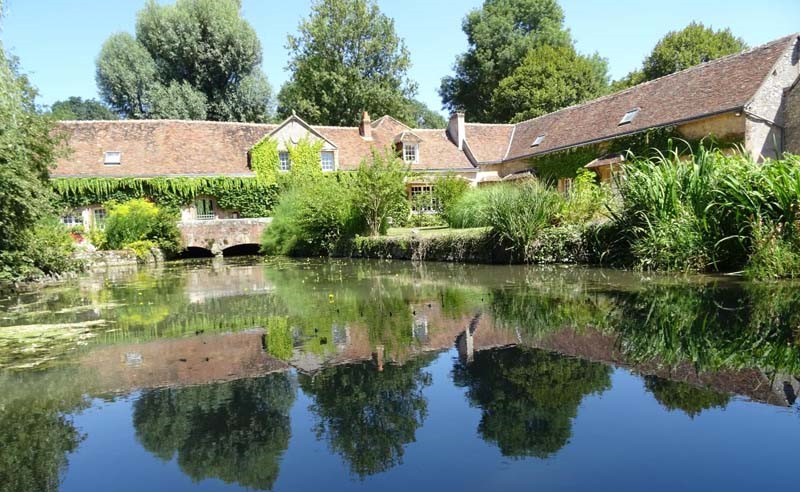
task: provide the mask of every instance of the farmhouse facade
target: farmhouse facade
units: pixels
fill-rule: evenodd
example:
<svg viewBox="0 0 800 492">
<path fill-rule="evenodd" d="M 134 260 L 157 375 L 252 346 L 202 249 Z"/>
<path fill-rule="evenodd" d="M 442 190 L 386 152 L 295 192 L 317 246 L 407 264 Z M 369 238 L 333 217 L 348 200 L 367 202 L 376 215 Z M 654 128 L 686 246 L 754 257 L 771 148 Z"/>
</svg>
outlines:
<svg viewBox="0 0 800 492">
<path fill-rule="evenodd" d="M 577 149 L 592 149 L 584 167 L 594 170 L 606 181 L 624 159 L 624 152 L 612 152 L 615 141 L 656 129 L 669 129 L 689 141 L 710 136 L 739 144 L 756 159 L 774 158 L 785 152 L 800 153 L 800 36 L 793 34 L 740 54 L 724 57 L 609 95 L 516 124 L 483 124 L 467 122 L 464 113 L 454 113 L 444 129 L 414 129 L 387 115 L 373 120 L 365 112 L 358 127 L 311 126 L 295 114 L 279 124 L 263 124 L 162 120 L 83 121 L 61 122 L 72 152 L 58 161 L 52 178 L 87 178 L 255 176 L 250 164 L 250 150 L 266 137 L 277 141 L 281 171 L 291 170 L 288 148 L 303 139 L 322 143 L 319 166 L 326 172 L 354 170 L 376 150 L 394 149 L 420 177 L 408 183 L 410 195 L 430 192 L 432 175 L 455 174 L 478 186 L 537 174 L 537 159 Z M 236 216 L 235 211 L 217 211 L 211 203 L 200 202 L 184 211 L 184 220 Z M 83 215 L 91 221 L 89 208 Z"/>
</svg>

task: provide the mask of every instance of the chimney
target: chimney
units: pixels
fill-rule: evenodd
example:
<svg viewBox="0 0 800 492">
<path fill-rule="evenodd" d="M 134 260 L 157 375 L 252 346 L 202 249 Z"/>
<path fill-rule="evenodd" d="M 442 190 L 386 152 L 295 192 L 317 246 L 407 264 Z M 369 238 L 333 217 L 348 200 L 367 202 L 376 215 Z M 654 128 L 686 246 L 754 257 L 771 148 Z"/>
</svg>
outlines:
<svg viewBox="0 0 800 492">
<path fill-rule="evenodd" d="M 361 122 L 359 128 L 359 132 L 362 138 L 366 140 L 372 140 L 371 129 L 372 131 L 371 121 L 370 117 L 367 111 L 363 111 Z"/>
<path fill-rule="evenodd" d="M 459 150 L 463 150 L 463 145 L 466 137 L 465 132 L 465 113 L 461 111 L 452 113 L 448 124 L 447 131 L 453 142 L 457 145 Z"/>
</svg>

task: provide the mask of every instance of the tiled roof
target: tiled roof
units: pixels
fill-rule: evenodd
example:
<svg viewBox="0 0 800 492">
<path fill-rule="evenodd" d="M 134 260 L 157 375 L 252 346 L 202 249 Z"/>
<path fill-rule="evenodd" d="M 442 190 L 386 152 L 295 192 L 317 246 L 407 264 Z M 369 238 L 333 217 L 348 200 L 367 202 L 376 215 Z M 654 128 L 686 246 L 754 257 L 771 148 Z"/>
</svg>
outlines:
<svg viewBox="0 0 800 492">
<path fill-rule="evenodd" d="M 473 155 L 479 163 L 499 162 L 503 160 L 509 147 L 515 126 L 510 124 L 480 124 L 468 123 L 465 125 L 466 131 L 466 140 Z"/>
<path fill-rule="evenodd" d="M 793 34 L 746 52 L 721 58 L 579 105 L 570 107 L 520 123 L 516 127 L 507 159 L 521 158 L 617 137 L 651 128 L 667 126 L 744 107 L 755 94 L 779 59 L 797 40 L 797 35 Z M 639 112 L 631 123 L 623 125 L 619 124 L 625 113 L 637 108 Z M 547 136 L 539 146 L 532 149 L 531 145 L 538 134 Z"/>
</svg>

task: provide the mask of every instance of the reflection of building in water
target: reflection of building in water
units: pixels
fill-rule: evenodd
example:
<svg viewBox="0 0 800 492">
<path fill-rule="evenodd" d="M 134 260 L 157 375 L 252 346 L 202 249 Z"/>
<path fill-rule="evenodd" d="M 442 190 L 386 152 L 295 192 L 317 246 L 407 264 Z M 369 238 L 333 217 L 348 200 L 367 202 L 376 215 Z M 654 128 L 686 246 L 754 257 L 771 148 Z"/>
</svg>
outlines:
<svg viewBox="0 0 800 492">
<path fill-rule="evenodd" d="M 206 268 L 188 271 L 186 278 L 186 293 L 190 303 L 201 303 L 210 299 L 268 292 L 274 291 L 274 287 L 264 274 L 265 269 L 263 265 L 249 266 L 233 266 L 224 264 L 211 270 Z"/>
<path fill-rule="evenodd" d="M 95 350 L 87 354 L 80 362 L 82 367 L 94 373 L 98 381 L 101 392 L 124 392 L 140 389 L 194 385 L 256 377 L 277 371 L 288 370 L 288 365 L 266 354 L 261 341 L 264 330 L 251 330 L 233 334 L 201 336 L 178 339 L 166 339 L 143 343 L 112 346 Z"/>
<path fill-rule="evenodd" d="M 413 321 L 412 332 L 412 336 L 415 341 L 422 344 L 426 343 L 428 340 L 428 320 L 427 316 L 421 315 L 423 316 L 415 316 Z"/>
</svg>

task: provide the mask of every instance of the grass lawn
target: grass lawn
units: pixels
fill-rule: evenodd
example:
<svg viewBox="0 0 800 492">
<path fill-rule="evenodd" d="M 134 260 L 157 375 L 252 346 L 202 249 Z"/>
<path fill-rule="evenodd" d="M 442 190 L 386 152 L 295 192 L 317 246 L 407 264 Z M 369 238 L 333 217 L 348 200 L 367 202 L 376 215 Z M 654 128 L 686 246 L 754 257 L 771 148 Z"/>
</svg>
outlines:
<svg viewBox="0 0 800 492">
<path fill-rule="evenodd" d="M 444 226 L 437 227 L 405 228 L 390 228 L 387 232 L 387 237 L 392 238 L 408 238 L 417 237 L 426 238 L 448 236 L 477 236 L 482 234 L 490 229 L 486 227 L 478 228 L 454 229 Z"/>
</svg>

